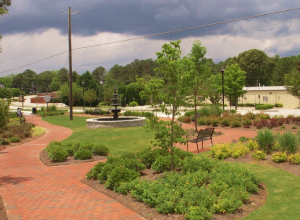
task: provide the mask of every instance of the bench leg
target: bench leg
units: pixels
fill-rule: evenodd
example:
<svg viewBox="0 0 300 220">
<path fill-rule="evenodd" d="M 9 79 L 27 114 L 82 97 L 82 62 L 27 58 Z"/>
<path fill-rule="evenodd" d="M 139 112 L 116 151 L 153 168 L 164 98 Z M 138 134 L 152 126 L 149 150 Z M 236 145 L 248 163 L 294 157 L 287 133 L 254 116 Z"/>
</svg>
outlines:
<svg viewBox="0 0 300 220">
<path fill-rule="evenodd" d="M 196 142 L 198 153 L 199 154 L 198 142 L 196 140 Z"/>
</svg>

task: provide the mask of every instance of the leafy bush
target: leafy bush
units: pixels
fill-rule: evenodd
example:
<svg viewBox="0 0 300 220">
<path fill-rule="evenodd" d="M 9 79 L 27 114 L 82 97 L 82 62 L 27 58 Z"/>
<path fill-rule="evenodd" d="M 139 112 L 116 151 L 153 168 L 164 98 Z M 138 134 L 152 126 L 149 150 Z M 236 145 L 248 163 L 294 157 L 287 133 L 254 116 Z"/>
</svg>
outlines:
<svg viewBox="0 0 300 220">
<path fill-rule="evenodd" d="M 57 141 L 52 141 L 47 145 L 46 150 L 47 154 L 49 158 L 53 161 L 58 162 L 62 162 L 66 159 L 68 155 L 67 151 L 63 148 L 62 148 L 61 144 Z"/>
<path fill-rule="evenodd" d="M 90 151 L 96 146 L 94 144 L 90 143 L 80 143 L 79 150 L 86 150 Z"/>
<path fill-rule="evenodd" d="M 217 119 L 213 119 L 215 118 L 211 119 L 211 122 L 212 126 L 218 126 L 219 122 L 219 120 Z"/>
<path fill-rule="evenodd" d="M 20 142 L 23 140 L 19 137 L 13 137 L 9 138 L 9 141 L 12 143 L 16 142 Z"/>
<path fill-rule="evenodd" d="M 216 144 L 212 147 L 211 152 L 211 156 L 214 158 L 220 159 L 224 159 L 228 157 L 231 157 L 232 153 L 232 148 L 230 143 L 225 143 L 227 144 Z"/>
<path fill-rule="evenodd" d="M 249 149 L 249 150 L 253 151 L 254 150 L 260 149 L 259 148 L 257 141 L 253 140 L 249 140 L 246 145 Z"/>
<path fill-rule="evenodd" d="M 272 160 L 277 163 L 286 162 L 288 159 L 286 152 L 278 152 L 274 154 L 272 154 Z"/>
<path fill-rule="evenodd" d="M 8 139 L 3 139 L 5 140 L 1 139 L 0 141 L 0 145 L 9 145 L 10 144 L 10 140 Z"/>
<path fill-rule="evenodd" d="M 133 180 L 140 176 L 141 175 L 137 172 L 124 167 L 117 167 L 111 171 L 109 175 L 107 180 L 105 184 L 105 187 L 114 190 L 119 186 L 121 182 L 128 182 Z"/>
<path fill-rule="evenodd" d="M 239 139 L 240 142 L 246 142 L 250 139 L 245 137 L 246 136 L 241 136 Z"/>
<path fill-rule="evenodd" d="M 236 120 L 232 121 L 231 121 L 230 125 L 232 128 L 235 127 L 241 127 L 241 122 Z"/>
<path fill-rule="evenodd" d="M 230 120 L 226 118 L 224 118 L 220 120 L 220 124 L 224 127 L 228 127 L 230 124 Z"/>
<path fill-rule="evenodd" d="M 261 130 L 257 132 L 256 140 L 258 144 L 259 148 L 259 150 L 261 150 L 267 153 L 269 153 L 271 152 L 273 148 L 275 143 L 275 139 L 273 134 L 272 131 L 268 130 Z"/>
<path fill-rule="evenodd" d="M 249 150 L 244 143 L 240 142 L 237 142 L 239 143 L 233 145 L 232 150 L 232 157 L 236 159 L 240 157 L 246 156 L 244 155 L 249 152 Z"/>
<path fill-rule="evenodd" d="M 129 106 L 132 107 L 138 106 L 138 103 L 135 101 L 131 102 L 130 101 Z"/>
<path fill-rule="evenodd" d="M 32 128 L 33 135 L 32 133 L 33 136 L 38 136 L 45 133 L 46 131 L 45 132 L 44 128 L 40 127 L 36 127 Z"/>
<path fill-rule="evenodd" d="M 171 162 L 171 157 L 170 155 L 166 156 L 163 156 L 161 155 L 156 158 L 154 163 L 152 164 L 151 169 L 157 172 L 164 172 L 170 170 Z M 179 159 L 175 154 L 174 156 L 174 165 L 177 166 L 178 166 Z"/>
<path fill-rule="evenodd" d="M 289 156 L 289 160 L 291 164 L 298 165 L 300 165 L 300 154 L 298 153 L 296 154 L 292 154 Z"/>
<path fill-rule="evenodd" d="M 298 140 L 297 135 L 294 134 L 290 132 L 286 132 L 281 135 L 278 136 L 278 141 L 280 145 L 281 150 L 282 152 L 286 151 L 288 154 L 292 154 L 296 153 L 297 149 Z"/>
<path fill-rule="evenodd" d="M 92 158 L 93 155 L 91 151 L 87 149 L 80 149 L 74 153 L 74 159 L 79 160 L 86 160 Z"/>
<path fill-rule="evenodd" d="M 109 154 L 109 149 L 104 145 L 96 145 L 92 148 L 91 152 L 94 153 L 92 154 L 96 156 L 97 155 L 105 156 Z"/>
<path fill-rule="evenodd" d="M 197 122 L 198 125 L 205 125 L 206 119 L 203 117 L 202 117 L 198 119 Z"/>
<path fill-rule="evenodd" d="M 96 180 L 99 173 L 101 173 L 102 169 L 105 165 L 105 163 L 101 162 L 97 163 L 99 164 L 94 165 L 94 166 L 86 175 L 88 180 L 91 179 L 92 179 Z"/>
<path fill-rule="evenodd" d="M 211 123 L 211 119 L 210 118 L 206 118 L 205 123 L 205 125 L 209 126 Z"/>
<path fill-rule="evenodd" d="M 259 104 L 261 105 L 256 105 L 255 108 L 257 110 L 263 110 L 270 109 L 274 107 L 274 105 L 268 104 Z"/>
<path fill-rule="evenodd" d="M 255 160 L 264 160 L 266 158 L 266 154 L 264 152 L 260 151 L 256 151 L 256 152 L 252 154 L 252 158 Z"/>
<path fill-rule="evenodd" d="M 181 116 L 176 119 L 181 122 L 188 123 L 190 122 L 190 117 L 186 116 Z"/>
<path fill-rule="evenodd" d="M 252 126 L 252 121 L 248 119 L 247 118 L 244 122 L 243 120 L 243 127 L 245 128 L 249 128 L 250 126 L 251 124 Z"/>
<path fill-rule="evenodd" d="M 283 107 L 283 104 L 279 103 L 277 103 L 276 102 L 275 107 Z"/>
<path fill-rule="evenodd" d="M 188 111 L 186 112 L 185 112 L 184 116 L 191 117 L 193 114 L 194 116 L 194 111 Z"/>
<path fill-rule="evenodd" d="M 210 112 L 208 107 L 203 107 L 199 110 L 198 111 L 201 115 L 202 117 L 206 116 L 210 116 Z"/>
<path fill-rule="evenodd" d="M 279 121 L 275 118 L 271 118 L 269 121 L 268 127 L 271 128 L 279 126 L 278 125 L 277 121 Z"/>
</svg>

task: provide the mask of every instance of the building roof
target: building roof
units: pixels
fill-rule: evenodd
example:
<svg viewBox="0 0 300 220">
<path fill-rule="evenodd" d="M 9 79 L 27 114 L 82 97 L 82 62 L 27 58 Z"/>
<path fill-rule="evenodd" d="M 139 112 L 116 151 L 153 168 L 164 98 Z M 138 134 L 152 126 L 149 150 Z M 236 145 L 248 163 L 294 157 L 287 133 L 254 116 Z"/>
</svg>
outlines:
<svg viewBox="0 0 300 220">
<path fill-rule="evenodd" d="M 277 91 L 275 90 L 279 91 L 283 91 L 287 89 L 283 86 L 261 86 L 259 87 L 244 87 L 243 90 L 248 91 Z"/>
</svg>

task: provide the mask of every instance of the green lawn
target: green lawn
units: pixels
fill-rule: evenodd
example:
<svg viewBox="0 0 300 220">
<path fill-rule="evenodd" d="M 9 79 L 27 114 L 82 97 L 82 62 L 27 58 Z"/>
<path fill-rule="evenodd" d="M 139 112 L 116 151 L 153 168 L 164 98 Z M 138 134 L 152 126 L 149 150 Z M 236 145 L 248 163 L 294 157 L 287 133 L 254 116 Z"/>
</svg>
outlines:
<svg viewBox="0 0 300 220">
<path fill-rule="evenodd" d="M 82 117 L 74 116 L 72 121 L 69 120 L 69 116 L 63 115 L 57 116 L 46 117 L 42 119 L 52 124 L 63 126 L 69 128 L 73 130 L 73 134 L 62 142 L 88 142 L 96 144 L 103 144 L 107 146 L 110 150 L 110 155 L 120 155 L 126 152 L 131 152 L 141 150 L 149 146 L 151 146 L 150 141 L 153 140 L 154 134 L 153 132 L 148 132 L 142 127 L 115 128 L 95 129 L 86 129 L 86 121 L 87 117 Z"/>
<path fill-rule="evenodd" d="M 262 176 L 264 184 L 266 183 L 268 195 L 267 200 L 262 207 L 243 219 L 246 220 L 259 220 L 263 219 L 282 220 L 289 220 L 300 219 L 300 177 L 294 175 L 288 172 L 276 168 L 260 166 L 259 165 L 244 163 L 236 163 Z M 74 141 L 98 143 L 102 143 L 109 147 L 112 155 L 120 155 L 125 152 L 130 152 L 140 150 L 151 145 L 150 142 L 153 137 L 153 132 L 146 132 L 144 128 L 140 127 L 134 128 L 122 128 L 118 129 L 114 128 L 108 129 L 86 129 L 86 117 L 78 117 L 74 116 L 74 120 L 70 121 L 68 116 L 53 116 L 53 117 L 42 118 L 49 123 L 62 126 L 67 127 L 73 130 L 73 135 L 63 141 L 65 142 Z M 196 156 L 209 156 L 210 152 L 208 151 Z"/>
</svg>

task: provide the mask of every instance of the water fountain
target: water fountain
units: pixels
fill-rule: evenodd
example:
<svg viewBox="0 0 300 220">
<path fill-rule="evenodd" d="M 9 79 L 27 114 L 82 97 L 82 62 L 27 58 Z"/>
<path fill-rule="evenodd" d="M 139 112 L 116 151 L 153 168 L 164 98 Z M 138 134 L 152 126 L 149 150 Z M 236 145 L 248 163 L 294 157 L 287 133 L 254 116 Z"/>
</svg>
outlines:
<svg viewBox="0 0 300 220">
<path fill-rule="evenodd" d="M 114 89 L 115 91 L 113 95 L 112 102 L 111 106 L 115 107 L 109 110 L 113 113 L 114 113 L 113 117 L 109 117 L 97 118 L 87 119 L 87 127 L 92 129 L 99 128 L 124 127 L 132 127 L 143 126 L 146 118 L 142 117 L 122 116 L 119 117 L 118 114 L 122 109 L 121 109 L 117 107 L 122 105 L 118 103 L 120 99 L 119 100 L 117 92 L 117 88 L 116 85 Z"/>
</svg>

